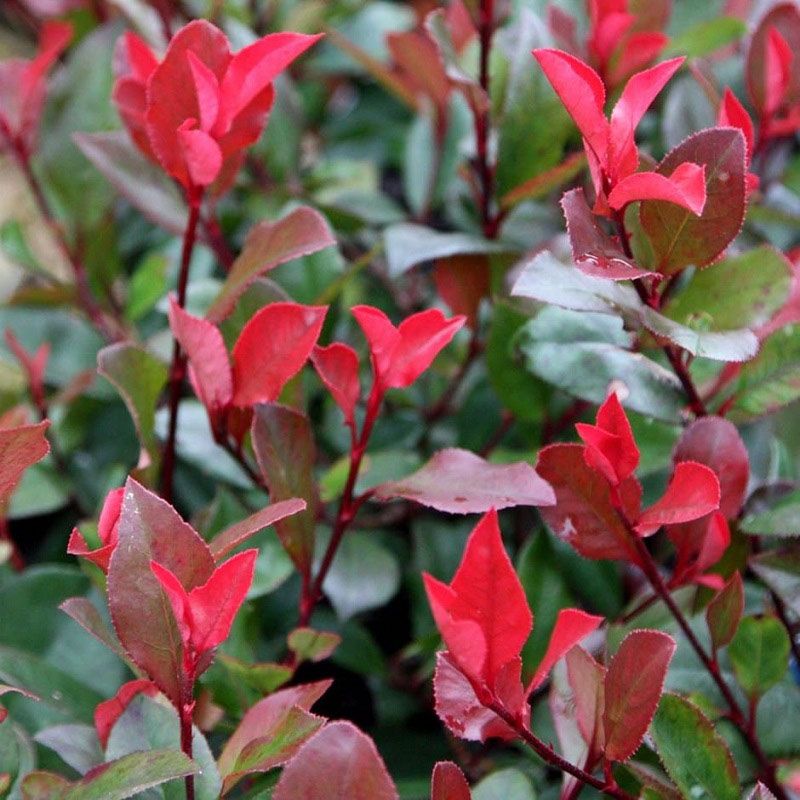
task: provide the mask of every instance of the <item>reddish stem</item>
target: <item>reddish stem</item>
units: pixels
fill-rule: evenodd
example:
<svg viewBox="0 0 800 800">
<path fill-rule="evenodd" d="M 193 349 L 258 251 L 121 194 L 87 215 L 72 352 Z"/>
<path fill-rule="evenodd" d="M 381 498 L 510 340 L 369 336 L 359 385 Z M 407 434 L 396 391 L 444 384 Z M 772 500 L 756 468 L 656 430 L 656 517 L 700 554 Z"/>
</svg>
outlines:
<svg viewBox="0 0 800 800">
<path fill-rule="evenodd" d="M 47 225 L 59 248 L 72 269 L 79 306 L 101 335 L 110 343 L 123 339 L 124 335 L 108 317 L 93 296 L 85 266 L 71 247 L 51 209 L 43 190 L 32 168 L 30 156 L 24 143 L 20 138 L 13 135 L 5 123 L 0 118 L 0 137 L 6 141 L 35 201 L 39 213 Z"/>
<path fill-rule="evenodd" d="M 729 718 L 741 732 L 759 765 L 760 771 L 760 778 L 778 800 L 789 800 L 777 778 L 775 767 L 768 759 L 759 742 L 755 728 L 745 716 L 732 691 L 723 677 L 716 658 L 709 656 L 691 628 L 685 616 L 672 597 L 660 574 L 658 566 L 641 538 L 632 528 L 624 516 L 620 515 L 639 558 L 639 564 L 655 592 L 664 603 L 720 692 L 729 708 Z"/>
<path fill-rule="evenodd" d="M 202 221 L 208 243 L 218 260 L 222 265 L 226 272 L 230 270 L 235 260 L 235 256 L 229 247 L 225 239 L 223 232 L 216 215 L 212 213 Z"/>
<path fill-rule="evenodd" d="M 584 784 L 590 786 L 603 793 L 618 800 L 636 800 L 633 796 L 617 786 L 612 777 L 610 781 L 603 781 L 563 758 L 548 745 L 534 734 L 514 715 L 510 713 L 499 703 L 487 706 L 497 715 L 546 762 L 560 770 L 571 775 Z"/>
<path fill-rule="evenodd" d="M 452 401 L 456 393 L 463 382 L 471 366 L 483 350 L 477 331 L 473 331 L 465 358 L 457 372 L 439 398 L 432 406 L 422 412 L 423 417 L 429 424 L 439 419 L 450 411 Z"/>
<path fill-rule="evenodd" d="M 354 496 L 355 486 L 368 441 L 377 418 L 383 395 L 377 384 L 374 384 L 368 399 L 364 423 L 360 437 L 354 439 L 350 455 L 350 462 L 348 474 L 336 517 L 332 534 L 318 571 L 313 580 L 304 580 L 300 604 L 299 627 L 307 626 L 315 607 L 321 597 L 323 585 L 345 533 L 355 517 L 358 510 L 371 493 L 367 492 L 357 497 Z"/>
<path fill-rule="evenodd" d="M 186 695 L 182 703 L 179 711 L 180 723 L 180 736 L 181 750 L 188 758 L 192 759 L 193 755 L 193 714 L 194 704 L 192 688 L 193 683 L 188 683 Z M 185 776 L 185 784 L 186 800 L 194 800 L 195 796 L 194 774 L 189 774 Z"/>
<path fill-rule="evenodd" d="M 486 106 L 484 110 L 475 113 L 475 127 L 477 158 L 477 169 L 480 182 L 480 213 L 484 235 L 489 239 L 496 238 L 499 227 L 499 219 L 493 215 L 492 204 L 494 189 L 494 171 L 489 161 L 490 103 L 489 97 L 490 89 L 489 61 L 492 37 L 494 32 L 494 0 L 482 0 L 480 9 L 479 28 L 480 51 L 479 58 L 479 79 L 480 85 L 486 96 Z"/>
<path fill-rule="evenodd" d="M 161 480 L 161 496 L 172 503 L 175 463 L 176 465 L 176 441 L 179 404 L 182 386 L 186 371 L 186 359 L 177 340 L 175 339 L 169 377 L 168 404 L 169 413 L 168 434 L 164 450 Z M 189 215 L 184 235 L 177 289 L 177 301 L 180 308 L 185 306 L 191 257 L 196 241 L 202 196 L 202 192 L 196 192 L 189 199 Z"/>
</svg>

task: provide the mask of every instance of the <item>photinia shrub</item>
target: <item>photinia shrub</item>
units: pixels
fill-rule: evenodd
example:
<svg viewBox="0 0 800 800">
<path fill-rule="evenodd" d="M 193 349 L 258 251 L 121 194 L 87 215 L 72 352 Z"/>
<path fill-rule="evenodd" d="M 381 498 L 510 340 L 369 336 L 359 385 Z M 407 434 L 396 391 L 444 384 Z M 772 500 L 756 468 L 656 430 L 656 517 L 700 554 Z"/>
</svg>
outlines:
<svg viewBox="0 0 800 800">
<path fill-rule="evenodd" d="M 0 376 L 0 796 L 24 800 L 273 798 L 277 800 L 531 800 L 536 797 L 789 799 L 800 793 L 800 498 L 796 402 L 800 399 L 800 151 L 799 7 L 795 2 L 690 4 L 663 0 L 368 2 L 197 3 L 180 0 L 10 0 L 0 8 L 0 266 L 3 290 Z"/>
</svg>

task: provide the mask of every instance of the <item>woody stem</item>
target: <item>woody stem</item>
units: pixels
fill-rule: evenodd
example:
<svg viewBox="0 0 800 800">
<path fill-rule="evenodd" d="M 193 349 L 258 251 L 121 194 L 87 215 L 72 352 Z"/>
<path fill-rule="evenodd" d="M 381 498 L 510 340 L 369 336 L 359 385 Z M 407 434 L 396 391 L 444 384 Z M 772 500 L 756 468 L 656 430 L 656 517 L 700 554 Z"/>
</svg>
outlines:
<svg viewBox="0 0 800 800">
<path fill-rule="evenodd" d="M 489 158 L 490 107 L 489 94 L 490 86 L 489 59 L 494 26 L 494 0 L 482 0 L 479 11 L 479 40 L 480 44 L 479 61 L 479 80 L 481 88 L 486 96 L 486 106 L 483 110 L 475 111 L 475 126 L 478 176 L 480 183 L 480 214 L 484 235 L 491 240 L 497 236 L 498 220 L 492 211 L 492 201 L 494 190 L 494 174 Z"/>
<path fill-rule="evenodd" d="M 180 396 L 187 365 L 186 358 L 181 349 L 179 343 L 175 339 L 169 377 L 168 400 L 169 417 L 167 438 L 163 454 L 163 463 L 161 477 L 161 496 L 172 503 L 175 465 L 176 461 L 176 438 Z M 202 192 L 195 192 L 189 196 L 189 216 L 184 234 L 177 288 L 177 302 L 180 308 L 185 307 L 191 257 L 196 242 L 202 196 Z"/>
<path fill-rule="evenodd" d="M 179 716 L 180 716 L 180 736 L 181 750 L 190 760 L 193 756 L 192 740 L 193 738 L 192 720 L 194 704 L 192 700 L 191 683 L 188 692 L 181 705 Z M 194 800 L 195 796 L 194 775 L 190 774 L 185 776 L 185 788 L 186 800 Z"/>
<path fill-rule="evenodd" d="M 762 748 L 753 725 L 749 724 L 729 686 L 722 675 L 718 662 L 708 654 L 695 635 L 682 611 L 677 605 L 661 576 L 658 566 L 641 538 L 625 519 L 621 517 L 624 523 L 631 541 L 636 550 L 640 566 L 655 592 L 664 603 L 720 692 L 729 708 L 729 718 L 743 735 L 760 768 L 760 778 L 778 800 L 789 800 L 777 778 L 775 767 L 768 759 Z"/>
<path fill-rule="evenodd" d="M 516 717 L 499 704 L 493 704 L 488 707 L 499 717 L 545 761 L 560 770 L 571 775 L 584 784 L 592 787 L 608 796 L 621 800 L 634 800 L 633 796 L 618 787 L 615 783 L 603 781 L 563 758 L 548 745 L 534 734 Z"/>
<path fill-rule="evenodd" d="M 332 534 L 316 576 L 311 580 L 304 583 L 300 606 L 299 626 L 303 627 L 307 625 L 322 593 L 322 587 L 343 537 L 361 505 L 369 496 L 370 492 L 354 497 L 356 483 L 367 444 L 377 417 L 382 399 L 382 394 L 375 384 L 369 396 L 363 428 L 359 437 L 354 437 L 348 474 L 336 517 Z"/>
</svg>

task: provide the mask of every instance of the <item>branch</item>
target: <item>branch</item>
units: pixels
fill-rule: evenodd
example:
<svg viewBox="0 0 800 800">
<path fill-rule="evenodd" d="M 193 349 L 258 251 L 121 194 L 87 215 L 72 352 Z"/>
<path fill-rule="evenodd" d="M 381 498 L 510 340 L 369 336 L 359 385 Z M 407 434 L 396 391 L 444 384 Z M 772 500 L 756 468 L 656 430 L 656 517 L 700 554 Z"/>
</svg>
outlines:
<svg viewBox="0 0 800 800">
<path fill-rule="evenodd" d="M 634 796 L 626 792 L 613 783 L 608 783 L 599 779 L 563 758 L 547 744 L 537 737 L 512 714 L 511 714 L 500 703 L 486 706 L 499 717 L 542 758 L 545 762 L 574 777 L 582 783 L 618 800 L 635 800 Z"/>
<path fill-rule="evenodd" d="M 729 718 L 741 732 L 759 765 L 761 780 L 772 792 L 778 800 L 789 800 L 777 778 L 775 766 L 768 759 L 761 746 L 754 728 L 745 717 L 731 689 L 723 677 L 716 659 L 708 655 L 691 628 L 685 616 L 672 597 L 660 574 L 658 566 L 640 536 L 633 530 L 625 517 L 620 513 L 620 518 L 623 522 L 639 558 L 641 567 L 656 594 L 663 601 L 722 695 L 729 708 Z"/>
<path fill-rule="evenodd" d="M 186 358 L 181 349 L 179 343 L 175 340 L 169 376 L 168 402 L 169 416 L 168 433 L 164 451 L 161 481 L 161 495 L 166 500 L 172 503 L 174 474 L 176 458 L 176 438 L 180 396 L 187 365 Z M 185 304 L 191 258 L 196 240 L 200 215 L 201 195 L 190 198 L 188 220 L 184 235 L 177 291 L 177 299 L 179 307 L 184 308 Z"/>
</svg>

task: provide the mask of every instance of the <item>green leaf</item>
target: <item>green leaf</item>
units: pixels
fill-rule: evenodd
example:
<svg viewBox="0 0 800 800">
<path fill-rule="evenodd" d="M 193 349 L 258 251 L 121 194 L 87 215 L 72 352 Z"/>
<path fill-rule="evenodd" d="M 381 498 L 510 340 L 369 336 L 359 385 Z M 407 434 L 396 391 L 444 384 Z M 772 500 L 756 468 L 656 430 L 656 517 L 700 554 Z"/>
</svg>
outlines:
<svg viewBox="0 0 800 800">
<path fill-rule="evenodd" d="M 28 468 L 23 474 L 11 498 L 8 515 L 10 519 L 18 519 L 39 516 L 53 512 L 67 505 L 70 499 L 70 488 L 68 483 L 48 459 Z"/>
<path fill-rule="evenodd" d="M 561 161 L 567 141 L 573 136 L 574 127 L 563 105 L 552 89 L 542 71 L 531 67 L 531 49 L 547 45 L 543 36 L 543 27 L 538 17 L 529 8 L 521 8 L 513 25 L 500 30 L 496 39 L 498 57 L 505 57 L 502 73 L 504 77 L 502 104 L 499 110 L 497 166 L 496 175 L 498 194 L 502 196 L 519 185 L 555 166 Z"/>
<path fill-rule="evenodd" d="M 764 245 L 750 250 L 743 254 L 724 259 L 709 269 L 695 272 L 688 285 L 667 306 L 665 312 L 669 318 L 691 327 L 707 327 L 716 331 L 759 326 L 768 321 L 783 305 L 788 295 L 791 277 L 791 268 L 785 257 L 772 247 Z"/>
<path fill-rule="evenodd" d="M 99 768 L 88 777 L 73 783 L 50 773 L 36 772 L 29 774 L 22 782 L 23 800 L 124 800 L 150 788 L 194 773 L 196 768 L 192 760 L 178 750 L 152 750 L 148 752 L 136 752 L 106 764 Z"/>
<path fill-rule="evenodd" d="M 744 21 L 736 17 L 728 16 L 721 16 L 711 20 L 699 22 L 672 40 L 667 49 L 660 55 L 662 59 L 671 56 L 683 55 L 688 58 L 701 58 L 741 39 L 747 33 L 747 27 Z"/>
<path fill-rule="evenodd" d="M 671 275 L 690 265 L 703 267 L 714 261 L 738 234 L 743 224 L 745 208 L 745 142 L 743 134 L 737 129 L 711 128 L 692 135 L 666 155 L 656 171 L 670 176 L 677 166 L 687 161 L 705 166 L 707 199 L 703 212 L 699 217 L 682 207 L 663 201 L 643 201 L 640 206 L 640 219 L 654 252 L 653 268 L 665 275 Z"/>
<path fill-rule="evenodd" d="M 752 697 L 759 697 L 783 678 L 789 666 L 790 643 L 786 629 L 779 620 L 773 617 L 746 617 L 741 622 L 735 636 L 728 647 L 728 654 L 738 681 L 744 690 Z"/>
<path fill-rule="evenodd" d="M 156 473 L 160 459 L 160 449 L 155 434 L 155 413 L 157 404 L 168 377 L 168 366 L 145 350 L 133 344 L 121 343 L 103 348 L 98 354 L 98 372 L 113 384 L 123 399 L 133 420 L 142 450 L 140 465 L 148 464 L 150 473 Z"/>
<path fill-rule="evenodd" d="M 96 133 L 79 133 L 74 136 L 75 143 L 87 159 L 126 200 L 152 222 L 175 234 L 182 234 L 187 222 L 188 212 L 183 199 L 176 186 L 161 169 L 146 158 L 133 143 L 125 131 Z"/>
<path fill-rule="evenodd" d="M 144 258 L 134 273 L 128 285 L 128 291 L 125 312 L 127 318 L 133 322 L 138 321 L 149 312 L 166 292 L 167 288 L 167 274 L 169 266 L 169 260 L 164 253 L 155 252 L 148 255 Z"/>
<path fill-rule="evenodd" d="M 685 797 L 713 800 L 739 800 L 739 783 L 734 761 L 723 739 L 716 733 L 712 724 L 695 705 L 675 694 L 664 694 L 653 721 L 651 729 L 659 756 L 667 772 Z"/>
<path fill-rule="evenodd" d="M 409 223 L 402 223 L 386 228 L 384 235 L 389 274 L 390 278 L 397 278 L 417 264 L 459 254 L 479 254 L 513 252 L 515 248 L 482 238 L 469 233 L 453 232 L 443 233 L 421 225 Z"/>
<path fill-rule="evenodd" d="M 520 419 L 538 421 L 542 418 L 550 390 L 544 382 L 524 369 L 520 368 L 522 360 L 514 345 L 519 330 L 527 322 L 527 318 L 513 310 L 509 305 L 499 302 L 494 306 L 486 348 L 486 366 L 490 383 L 503 405 Z"/>
<path fill-rule="evenodd" d="M 781 537 L 792 537 L 800 535 L 800 491 L 796 491 L 780 497 L 772 503 L 768 510 L 747 514 L 742 520 L 738 527 L 747 534 Z"/>
<path fill-rule="evenodd" d="M 0 682 L 20 687 L 38 696 L 40 700 L 25 718 L 38 725 L 47 725 L 75 721 L 91 723 L 95 706 L 104 699 L 102 695 L 39 657 L 23 651 L 0 645 Z M 24 718 L 22 714 L 15 714 L 20 719 Z"/>
<path fill-rule="evenodd" d="M 791 608 L 796 615 L 800 617 L 800 553 L 795 547 L 782 550 L 769 551 L 750 559 L 749 565 L 755 574 Z"/>
<path fill-rule="evenodd" d="M 114 192 L 107 183 L 81 155 L 74 145 L 73 136 L 76 132 L 108 130 L 118 125 L 118 117 L 110 97 L 114 79 L 111 67 L 114 47 L 119 33 L 111 27 L 98 26 L 87 35 L 69 53 L 66 67 L 58 81 L 50 81 L 45 115 L 40 127 L 41 141 L 36 154 L 36 160 L 46 177 L 46 182 L 58 211 L 71 220 L 76 228 L 83 231 L 95 229 L 100 221 L 110 212 Z M 132 185 L 139 176 L 131 178 Z"/>
<path fill-rule="evenodd" d="M 277 221 L 263 221 L 258 223 L 249 231 L 244 247 L 232 266 L 220 291 L 207 313 L 207 318 L 217 323 L 228 315 L 238 299 L 254 280 L 283 263 L 311 254 L 335 244 L 335 239 L 324 217 L 311 207 L 301 206 Z"/>
<path fill-rule="evenodd" d="M 400 585 L 400 569 L 394 554 L 381 544 L 372 533 L 353 531 L 346 534 L 339 547 L 332 565 L 323 585 L 323 589 L 340 620 L 346 620 L 358 613 L 383 606 L 394 596 Z"/>
<path fill-rule="evenodd" d="M 736 388 L 735 400 L 727 416 L 736 423 L 745 422 L 773 412 L 800 398 L 800 326 L 794 325 L 780 329 L 765 340 L 757 356 L 742 368 Z"/>
<path fill-rule="evenodd" d="M 744 590 L 742 580 L 739 572 L 735 572 L 730 579 L 709 604 L 706 610 L 706 619 L 714 649 L 719 649 L 729 644 L 734 637 L 742 616 L 744 608 Z"/>
<path fill-rule="evenodd" d="M 97 734 L 93 726 L 80 724 L 64 724 L 49 727 L 36 734 L 35 741 L 56 752 L 62 760 L 83 776 L 90 770 L 103 763 L 103 756 Z"/>
<path fill-rule="evenodd" d="M 230 674 L 231 682 L 234 685 L 240 682 L 251 687 L 262 695 L 270 694 L 291 679 L 294 671 L 290 666 L 269 662 L 254 664 L 244 663 L 223 653 L 218 656 L 219 661 Z"/>
<path fill-rule="evenodd" d="M 288 634 L 287 641 L 289 648 L 295 655 L 299 662 L 306 661 L 318 662 L 327 658 L 332 654 L 341 642 L 341 636 L 333 632 L 319 631 L 306 627 L 295 629 Z"/>
<path fill-rule="evenodd" d="M 536 796 L 529 778 L 520 769 L 506 768 L 494 772 L 483 779 L 472 790 L 472 800 L 535 800 Z"/>
<path fill-rule="evenodd" d="M 530 328 L 525 327 L 519 337 L 517 346 L 523 357 L 526 368 L 539 377 L 578 398 L 599 404 L 605 399 L 610 383 L 617 382 L 623 383 L 629 392 L 624 404 L 629 408 L 662 420 L 673 422 L 679 419 L 685 400 L 680 384 L 672 373 L 639 353 L 634 353 L 613 344 L 591 341 L 562 343 L 532 338 Z"/>
<path fill-rule="evenodd" d="M 0 225 L 0 249 L 7 257 L 26 270 L 37 273 L 46 273 L 29 247 L 23 228 L 17 220 L 11 219 Z"/>
<path fill-rule="evenodd" d="M 751 331 L 744 329 L 720 332 L 695 330 L 666 317 L 643 303 L 631 285 L 591 276 L 558 260 L 550 251 L 544 251 L 526 263 L 512 290 L 512 295 L 525 297 L 580 312 L 595 312 L 623 317 L 629 327 L 642 327 L 657 335 L 668 339 L 694 355 L 722 361 L 742 361 L 752 357 L 758 350 L 758 340 Z"/>
</svg>

